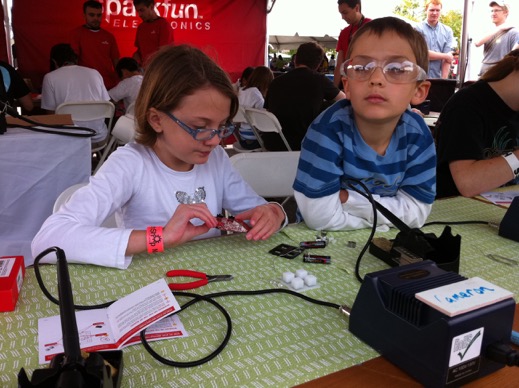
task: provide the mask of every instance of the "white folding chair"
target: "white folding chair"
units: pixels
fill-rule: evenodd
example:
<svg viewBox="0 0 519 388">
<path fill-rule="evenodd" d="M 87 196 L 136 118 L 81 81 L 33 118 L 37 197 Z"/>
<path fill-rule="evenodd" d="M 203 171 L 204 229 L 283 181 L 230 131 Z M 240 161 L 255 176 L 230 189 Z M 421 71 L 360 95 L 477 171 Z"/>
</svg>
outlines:
<svg viewBox="0 0 519 388">
<path fill-rule="evenodd" d="M 253 189 L 257 194 L 263 197 L 268 198 L 284 197 L 283 205 L 294 193 L 292 186 L 295 179 L 300 153 L 300 151 L 283 151 L 279 152 L 270 152 L 242 153 L 234 155 L 230 158 L 231 163 L 244 179 Z"/>
<path fill-rule="evenodd" d="M 134 115 L 135 107 L 135 102 L 132 102 L 127 108 L 126 106 L 125 113 L 126 114 Z"/>
<path fill-rule="evenodd" d="M 55 111 L 56 114 L 70 114 L 73 121 L 87 121 L 103 119 L 108 119 L 107 129 L 109 134 L 111 129 L 115 110 L 115 107 L 113 103 L 109 101 L 71 101 L 69 102 L 64 102 L 57 107 Z M 109 136 L 107 136 L 106 141 L 98 147 L 92 148 L 92 153 L 98 152 L 106 146 Z"/>
<path fill-rule="evenodd" d="M 245 114 L 251 124 L 253 128 L 260 132 L 271 132 L 278 133 L 287 148 L 288 151 L 292 151 L 292 150 L 283 134 L 281 125 L 278 120 L 276 116 L 272 113 L 262 109 L 249 108 L 245 108 Z"/>
<path fill-rule="evenodd" d="M 110 138 L 107 145 L 103 150 L 98 163 L 94 171 L 94 175 L 96 173 L 109 155 L 112 152 L 117 148 L 117 146 L 126 144 L 134 139 L 135 135 L 135 121 L 133 115 L 126 114 L 122 116 L 117 120 L 111 133 Z"/>
<path fill-rule="evenodd" d="M 245 112 L 245 108 L 243 106 L 239 106 L 238 110 L 232 121 L 236 124 L 246 124 L 250 126 L 256 137 L 260 145 L 260 148 L 252 149 L 247 149 L 242 147 L 239 140 L 233 143 L 233 149 L 237 152 L 242 153 L 246 153 L 262 151 L 267 151 L 264 147 L 263 142 L 261 138 L 255 129 L 250 122 Z M 235 135 L 238 139 L 240 135 L 238 129 L 235 133 Z"/>
<path fill-rule="evenodd" d="M 61 206 L 67 202 L 76 191 L 82 187 L 87 185 L 89 183 L 85 182 L 83 183 L 79 183 L 71 186 L 64 190 L 58 197 L 55 202 L 53 206 L 53 213 L 55 213 L 59 210 Z M 107 218 L 102 224 L 103 227 L 109 227 L 113 228 L 117 227 L 114 213 L 112 215 Z"/>
</svg>

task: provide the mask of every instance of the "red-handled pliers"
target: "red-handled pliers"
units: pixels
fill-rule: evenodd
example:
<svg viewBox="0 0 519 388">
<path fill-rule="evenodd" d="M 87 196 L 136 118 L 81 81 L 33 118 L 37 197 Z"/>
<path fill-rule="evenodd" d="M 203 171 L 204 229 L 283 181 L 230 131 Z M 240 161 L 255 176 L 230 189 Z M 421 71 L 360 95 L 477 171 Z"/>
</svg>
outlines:
<svg viewBox="0 0 519 388">
<path fill-rule="evenodd" d="M 169 270 L 166 275 L 169 277 L 189 277 L 201 279 L 200 280 L 184 283 L 169 283 L 169 288 L 172 290 L 185 290 L 197 288 L 205 285 L 210 282 L 219 281 L 226 281 L 234 279 L 232 275 L 208 275 L 202 272 L 195 271 L 191 270 Z"/>
</svg>

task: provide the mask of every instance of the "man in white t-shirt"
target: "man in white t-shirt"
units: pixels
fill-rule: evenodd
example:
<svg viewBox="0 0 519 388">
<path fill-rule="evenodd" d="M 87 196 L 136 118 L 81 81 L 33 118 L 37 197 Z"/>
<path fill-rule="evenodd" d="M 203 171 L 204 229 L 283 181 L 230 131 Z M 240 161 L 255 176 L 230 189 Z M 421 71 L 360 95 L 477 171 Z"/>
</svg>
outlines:
<svg viewBox="0 0 519 388">
<path fill-rule="evenodd" d="M 53 113 L 59 105 L 65 102 L 86 101 L 109 101 L 110 97 L 104 85 L 103 78 L 97 70 L 77 65 L 77 56 L 69 44 L 62 44 L 52 46 L 51 53 L 51 61 L 56 69 L 45 75 L 43 80 L 41 102 L 41 107 L 51 113 Z M 94 129 L 98 133 L 92 139 L 92 148 L 96 147 L 106 140 L 109 133 L 103 118 L 86 122 L 75 122 L 76 125 Z"/>
</svg>

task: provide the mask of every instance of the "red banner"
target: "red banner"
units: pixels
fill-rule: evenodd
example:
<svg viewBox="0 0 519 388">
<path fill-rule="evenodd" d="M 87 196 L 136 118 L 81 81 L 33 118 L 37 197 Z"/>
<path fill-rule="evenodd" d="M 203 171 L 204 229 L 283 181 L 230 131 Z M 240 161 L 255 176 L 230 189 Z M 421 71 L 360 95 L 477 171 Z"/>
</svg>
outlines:
<svg viewBox="0 0 519 388">
<path fill-rule="evenodd" d="M 246 66 L 264 65 L 266 37 L 266 14 L 267 0 L 201 0 L 182 3 L 169 0 L 156 0 L 155 5 L 156 13 L 167 19 L 173 28 L 175 44 L 187 43 L 200 48 L 210 56 L 226 70 L 234 81 Z M 50 69 L 49 53 L 52 46 L 58 43 L 67 42 L 71 30 L 84 23 L 82 7 L 84 0 L 47 0 L 43 1 L 25 0 L 13 0 L 12 20 L 19 70 L 24 77 L 31 79 L 35 87 L 40 87 L 43 77 Z M 103 5 L 104 20 L 101 26 L 115 35 L 121 56 L 132 56 L 135 50 L 134 43 L 136 29 L 142 20 L 136 15 L 132 0 L 99 0 Z"/>
</svg>

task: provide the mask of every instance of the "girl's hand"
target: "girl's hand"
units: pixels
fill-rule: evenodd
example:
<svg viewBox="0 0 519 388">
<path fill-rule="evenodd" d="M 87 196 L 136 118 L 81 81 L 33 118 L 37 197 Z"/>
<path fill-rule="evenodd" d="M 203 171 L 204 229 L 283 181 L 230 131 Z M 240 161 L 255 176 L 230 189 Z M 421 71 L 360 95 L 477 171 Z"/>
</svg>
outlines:
<svg viewBox="0 0 519 388">
<path fill-rule="evenodd" d="M 200 204 L 180 204 L 171 218 L 163 229 L 163 235 L 165 247 L 170 248 L 181 244 L 191 240 L 195 237 L 208 232 L 212 228 L 216 227 L 217 223 L 216 219 L 210 212 L 206 204 L 202 203 Z M 203 223 L 203 224 L 196 226 L 190 221 L 195 218 L 200 219 Z"/>
<path fill-rule="evenodd" d="M 284 221 L 286 216 L 281 206 L 274 203 L 268 203 L 238 214 L 235 218 L 242 221 L 249 220 L 252 228 L 246 235 L 246 239 L 255 241 L 260 240 L 266 240 L 279 229 Z"/>
</svg>

